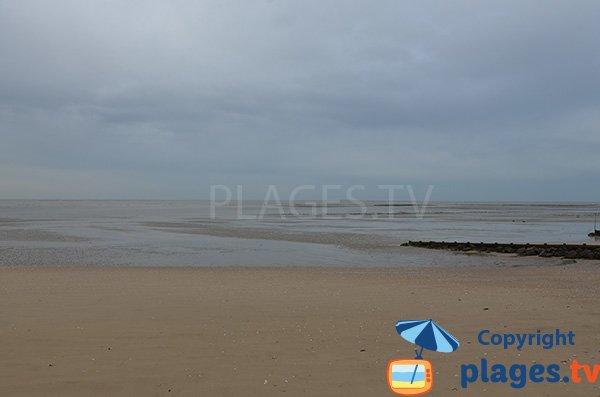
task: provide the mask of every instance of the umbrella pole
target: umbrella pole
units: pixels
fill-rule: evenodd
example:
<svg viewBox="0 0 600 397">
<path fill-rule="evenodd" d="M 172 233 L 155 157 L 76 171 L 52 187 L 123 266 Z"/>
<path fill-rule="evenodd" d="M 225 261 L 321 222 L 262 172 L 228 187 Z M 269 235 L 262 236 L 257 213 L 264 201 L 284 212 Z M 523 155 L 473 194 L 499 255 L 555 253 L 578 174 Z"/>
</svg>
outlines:
<svg viewBox="0 0 600 397">
<path fill-rule="evenodd" d="M 422 345 L 420 351 L 417 351 L 417 349 L 415 349 L 416 357 L 416 359 L 422 359 L 422 354 L 424 347 L 423 349 Z"/>
<path fill-rule="evenodd" d="M 414 382 L 414 381 L 418 367 L 418 363 L 416 366 L 415 364 L 415 368 L 413 372 L 413 373 L 410 384 L 411 383 L 412 385 Z M 415 351 L 417 354 L 416 360 L 417 359 L 422 359 L 422 356 L 423 348 L 421 345 L 421 349 L 418 353 L 416 349 Z"/>
<path fill-rule="evenodd" d="M 418 364 L 414 366 L 416 367 L 415 368 L 412 376 L 411 381 L 410 383 L 413 384 L 416 374 L 418 368 Z"/>
</svg>

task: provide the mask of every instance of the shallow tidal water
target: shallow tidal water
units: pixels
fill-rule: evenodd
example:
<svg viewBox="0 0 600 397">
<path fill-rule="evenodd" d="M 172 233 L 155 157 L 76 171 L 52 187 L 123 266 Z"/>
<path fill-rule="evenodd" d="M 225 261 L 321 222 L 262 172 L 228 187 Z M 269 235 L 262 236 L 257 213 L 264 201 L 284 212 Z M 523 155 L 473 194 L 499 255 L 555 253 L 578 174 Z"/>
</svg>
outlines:
<svg viewBox="0 0 600 397">
<path fill-rule="evenodd" d="M 431 203 L 425 208 L 416 208 L 406 203 L 390 206 L 377 202 L 367 202 L 363 208 L 351 203 L 321 204 L 317 205 L 302 203 L 292 206 L 263 206 L 262 202 L 247 202 L 212 208 L 209 201 L 68 201 L 0 200 L 0 265 L 121 265 L 144 266 L 444 266 L 477 265 L 514 266 L 535 262 L 560 263 L 561 259 L 517 258 L 502 256 L 471 255 L 399 246 L 409 240 L 557 243 L 599 243 L 586 235 L 593 229 L 594 212 L 598 211 L 598 205 L 581 203 Z"/>
</svg>

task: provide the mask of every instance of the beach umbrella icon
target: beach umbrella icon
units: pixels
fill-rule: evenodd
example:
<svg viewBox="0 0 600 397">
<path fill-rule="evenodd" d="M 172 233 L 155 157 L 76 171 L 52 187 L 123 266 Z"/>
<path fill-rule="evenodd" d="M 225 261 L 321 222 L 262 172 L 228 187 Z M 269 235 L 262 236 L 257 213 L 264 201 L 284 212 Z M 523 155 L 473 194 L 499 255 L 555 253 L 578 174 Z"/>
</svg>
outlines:
<svg viewBox="0 0 600 397">
<path fill-rule="evenodd" d="M 459 341 L 453 336 L 430 319 L 428 320 L 414 320 L 398 321 L 396 325 L 397 332 L 406 340 L 420 347 L 420 351 L 415 350 L 416 355 L 416 359 L 422 359 L 422 355 L 423 349 L 426 349 L 438 352 L 449 353 L 455 351 L 460 345 Z"/>
</svg>

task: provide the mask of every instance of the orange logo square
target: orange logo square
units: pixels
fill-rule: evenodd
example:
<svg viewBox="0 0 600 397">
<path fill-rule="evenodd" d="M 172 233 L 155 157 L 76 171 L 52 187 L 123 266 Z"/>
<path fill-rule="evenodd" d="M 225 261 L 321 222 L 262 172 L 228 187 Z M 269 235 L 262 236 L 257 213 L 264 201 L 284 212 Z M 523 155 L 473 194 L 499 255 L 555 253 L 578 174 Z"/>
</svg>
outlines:
<svg viewBox="0 0 600 397">
<path fill-rule="evenodd" d="M 433 370 L 430 362 L 426 360 L 412 359 L 401 359 L 399 360 L 393 360 L 388 363 L 387 378 L 389 388 L 395 394 L 403 396 L 414 396 L 424 394 L 430 391 L 433 385 Z"/>
</svg>

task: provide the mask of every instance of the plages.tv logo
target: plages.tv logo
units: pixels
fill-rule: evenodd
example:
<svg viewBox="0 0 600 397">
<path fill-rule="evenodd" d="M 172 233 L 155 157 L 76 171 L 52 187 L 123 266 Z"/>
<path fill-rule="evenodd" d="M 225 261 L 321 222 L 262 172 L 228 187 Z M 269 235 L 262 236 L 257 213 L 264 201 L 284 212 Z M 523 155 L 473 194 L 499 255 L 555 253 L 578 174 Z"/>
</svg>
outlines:
<svg viewBox="0 0 600 397">
<path fill-rule="evenodd" d="M 406 320 L 397 322 L 396 327 L 397 332 L 406 340 L 421 348 L 415 350 L 416 355 L 415 359 L 396 359 L 389 361 L 387 369 L 387 380 L 390 390 L 395 394 L 403 396 L 414 396 L 428 393 L 433 388 L 433 371 L 432 364 L 428 361 L 423 359 L 422 354 L 424 349 L 438 352 L 449 353 L 455 351 L 460 345 L 459 341 L 453 336 L 430 319 L 428 320 Z"/>
</svg>

